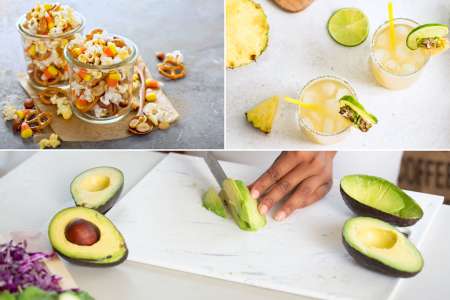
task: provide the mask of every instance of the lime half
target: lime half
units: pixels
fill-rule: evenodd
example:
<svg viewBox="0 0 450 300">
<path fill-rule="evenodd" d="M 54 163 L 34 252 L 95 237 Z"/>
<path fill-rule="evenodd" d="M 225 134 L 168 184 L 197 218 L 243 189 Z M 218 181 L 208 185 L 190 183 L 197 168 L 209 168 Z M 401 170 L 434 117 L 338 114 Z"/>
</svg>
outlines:
<svg viewBox="0 0 450 300">
<path fill-rule="evenodd" d="M 448 26 L 441 24 L 424 24 L 413 29 L 409 34 L 406 39 L 407 47 L 411 49 L 411 50 L 415 50 L 420 47 L 420 43 L 422 43 L 425 39 L 429 39 L 432 43 L 434 39 L 434 41 L 439 44 L 439 40 L 449 34 Z M 435 47 L 439 47 L 439 45 L 435 45 Z"/>
<path fill-rule="evenodd" d="M 329 33 L 333 40 L 340 44 L 344 46 L 351 47 L 359 45 L 365 41 L 368 35 L 369 29 L 369 24 L 367 16 L 359 9 L 355 8 L 342 8 L 333 13 L 333 14 L 328 21 L 327 28 Z"/>
</svg>

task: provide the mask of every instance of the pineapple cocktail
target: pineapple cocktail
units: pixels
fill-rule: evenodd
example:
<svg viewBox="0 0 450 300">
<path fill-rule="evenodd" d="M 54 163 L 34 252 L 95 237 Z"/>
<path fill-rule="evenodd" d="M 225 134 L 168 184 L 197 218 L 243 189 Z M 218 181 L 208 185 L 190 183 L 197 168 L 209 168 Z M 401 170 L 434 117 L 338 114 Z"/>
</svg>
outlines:
<svg viewBox="0 0 450 300">
<path fill-rule="evenodd" d="M 420 75 L 421 71 L 428 61 L 430 56 L 428 52 L 424 49 L 412 50 L 408 48 L 406 41 L 408 35 L 418 24 L 412 20 L 406 19 L 394 19 L 395 37 L 393 45 L 391 45 L 389 29 L 389 22 L 386 22 L 378 28 L 373 37 L 371 48 L 370 61 L 371 69 L 374 76 L 378 83 L 388 89 L 402 89 L 407 87 L 414 83 Z"/>
<path fill-rule="evenodd" d="M 299 124 L 304 135 L 313 142 L 321 144 L 329 144 L 339 142 L 350 129 L 352 123 L 345 119 L 339 112 L 340 108 L 339 101 L 342 97 L 349 95 L 350 96 L 356 97 L 355 93 L 349 83 L 339 78 L 331 76 L 324 76 L 311 80 L 302 90 L 300 96 L 300 101 L 305 104 L 299 106 L 298 114 L 299 118 Z"/>
</svg>

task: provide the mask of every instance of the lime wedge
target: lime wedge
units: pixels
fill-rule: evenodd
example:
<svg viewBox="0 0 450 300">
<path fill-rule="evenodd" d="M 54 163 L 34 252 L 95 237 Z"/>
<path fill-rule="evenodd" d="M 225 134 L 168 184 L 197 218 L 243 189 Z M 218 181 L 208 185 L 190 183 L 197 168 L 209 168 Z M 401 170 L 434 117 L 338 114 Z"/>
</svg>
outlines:
<svg viewBox="0 0 450 300">
<path fill-rule="evenodd" d="M 416 50 L 420 47 L 431 48 L 437 48 L 444 47 L 444 44 L 441 46 L 440 42 L 449 32 L 447 25 L 439 24 L 424 24 L 413 29 L 409 34 L 406 39 L 407 47 L 412 50 Z M 424 41 L 429 42 L 424 44 Z M 425 45 L 428 44 L 428 47 Z"/>
<path fill-rule="evenodd" d="M 357 99 L 350 95 L 347 95 L 342 97 L 339 101 L 339 109 L 340 107 L 339 113 L 346 119 L 353 123 L 355 127 L 364 132 L 366 132 L 374 125 L 378 123 L 378 121 L 376 117 L 365 110 L 363 106 Z"/>
<path fill-rule="evenodd" d="M 369 24 L 368 19 L 364 13 L 360 9 L 354 8 L 342 8 L 333 13 L 333 14 L 328 21 L 327 28 L 329 33 L 333 40 L 340 44 L 344 46 L 351 47 L 359 45 L 365 41 L 368 35 L 369 29 Z"/>
</svg>

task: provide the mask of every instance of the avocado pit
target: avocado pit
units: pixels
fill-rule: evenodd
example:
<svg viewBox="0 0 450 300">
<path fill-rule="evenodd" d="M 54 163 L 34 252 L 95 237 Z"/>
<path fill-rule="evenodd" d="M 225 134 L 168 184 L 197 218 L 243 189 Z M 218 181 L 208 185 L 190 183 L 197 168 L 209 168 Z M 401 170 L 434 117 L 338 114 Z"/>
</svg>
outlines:
<svg viewBox="0 0 450 300">
<path fill-rule="evenodd" d="M 98 242 L 100 238 L 100 231 L 98 227 L 94 224 L 86 220 L 82 219 L 77 219 L 67 224 L 65 231 L 65 236 L 67 240 L 74 244 L 81 246 L 90 246 Z"/>
</svg>

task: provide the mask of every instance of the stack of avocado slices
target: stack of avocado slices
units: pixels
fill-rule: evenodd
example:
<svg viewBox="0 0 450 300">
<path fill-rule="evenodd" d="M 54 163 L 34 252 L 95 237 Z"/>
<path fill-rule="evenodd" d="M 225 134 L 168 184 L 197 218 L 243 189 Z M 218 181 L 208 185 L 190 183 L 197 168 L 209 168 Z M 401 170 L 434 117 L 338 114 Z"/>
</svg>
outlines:
<svg viewBox="0 0 450 300">
<path fill-rule="evenodd" d="M 118 168 L 101 166 L 87 170 L 75 177 L 70 186 L 71 193 L 76 206 L 61 210 L 51 219 L 48 229 L 49 239 L 54 250 L 62 257 L 68 261 L 75 264 L 93 266 L 114 266 L 126 261 L 128 254 L 128 249 L 124 237 L 114 225 L 104 214 L 110 210 L 117 201 L 121 193 L 124 182 L 124 175 Z"/>
<path fill-rule="evenodd" d="M 412 226 L 422 218 L 423 210 L 409 195 L 392 183 L 382 178 L 365 175 L 350 175 L 342 178 L 340 185 L 340 190 L 346 204 L 358 216 L 350 219 L 345 222 L 342 233 L 344 246 L 350 255 L 361 265 L 372 270 L 396 277 L 413 277 L 422 270 L 424 263 L 422 255 L 403 233 L 396 229 L 393 225 L 401 227 Z"/>
</svg>

